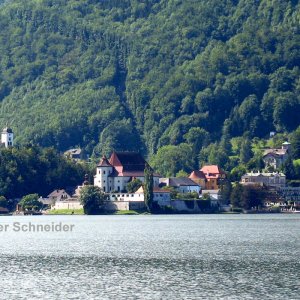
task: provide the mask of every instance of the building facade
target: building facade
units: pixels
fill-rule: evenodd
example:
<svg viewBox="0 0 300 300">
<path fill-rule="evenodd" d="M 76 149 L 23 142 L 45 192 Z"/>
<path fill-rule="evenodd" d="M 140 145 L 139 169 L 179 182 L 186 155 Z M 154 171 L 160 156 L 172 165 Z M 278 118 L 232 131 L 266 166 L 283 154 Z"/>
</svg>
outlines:
<svg viewBox="0 0 300 300">
<path fill-rule="evenodd" d="M 291 144 L 289 142 L 285 142 L 281 145 L 283 146 L 279 149 L 274 148 L 270 149 L 265 149 L 263 155 L 263 160 L 266 168 L 267 167 L 272 167 L 275 169 L 277 169 L 281 167 L 288 157 L 289 153 L 289 149 Z"/>
<path fill-rule="evenodd" d="M 110 194 L 110 200 L 112 201 L 139 202 L 144 202 L 144 190 L 142 186 L 134 193 L 116 193 Z M 164 190 L 158 188 L 154 188 L 153 191 L 153 201 L 158 203 L 161 206 L 165 206 L 170 205 L 171 198 L 171 194 L 170 191 Z"/>
<path fill-rule="evenodd" d="M 226 179 L 226 174 L 220 169 L 218 165 L 205 165 L 207 166 L 203 166 L 200 171 L 204 174 L 206 179 L 205 188 L 207 190 L 217 190 L 219 189 L 221 184 L 222 184 L 222 181 Z"/>
<path fill-rule="evenodd" d="M 202 171 L 198 170 L 193 171 L 190 175 L 189 178 L 194 181 L 194 182 L 200 186 L 201 186 L 201 189 L 205 189 L 206 187 L 206 179 L 205 175 Z"/>
<path fill-rule="evenodd" d="M 131 152 L 113 152 L 109 160 L 104 156 L 102 158 L 96 169 L 96 174 L 94 177 L 94 185 L 100 187 L 103 191 L 107 193 L 118 192 L 126 191 L 126 187 L 128 183 L 135 179 L 140 179 L 143 183 L 145 178 L 144 170 L 147 163 L 144 159 L 139 153 Z M 157 187 L 159 183 L 159 174 L 154 173 L 153 176 L 154 186 Z"/>
<path fill-rule="evenodd" d="M 200 185 L 199 185 L 189 178 L 183 177 L 176 177 L 172 178 L 162 178 L 159 180 L 160 184 L 160 186 L 165 186 L 174 188 L 174 189 L 180 193 L 188 193 L 195 192 L 199 194 L 201 190 L 201 189 Z"/>
<path fill-rule="evenodd" d="M 14 139 L 14 135 L 12 129 L 8 127 L 6 127 L 2 130 L 1 137 L 1 143 L 4 147 L 9 148 L 7 147 L 12 147 L 14 142 L 13 139 Z"/>
<path fill-rule="evenodd" d="M 274 172 L 272 173 L 250 172 L 242 176 L 241 180 L 241 184 L 245 185 L 249 185 L 253 184 L 262 185 L 269 187 L 278 188 L 282 188 L 286 186 L 286 176 L 282 173 L 278 173 Z"/>
</svg>

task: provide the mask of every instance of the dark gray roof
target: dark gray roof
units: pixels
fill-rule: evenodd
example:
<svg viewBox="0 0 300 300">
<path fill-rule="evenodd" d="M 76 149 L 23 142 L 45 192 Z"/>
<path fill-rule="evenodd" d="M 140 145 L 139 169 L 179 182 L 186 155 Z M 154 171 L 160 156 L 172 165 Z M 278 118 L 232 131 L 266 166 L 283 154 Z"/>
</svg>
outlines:
<svg viewBox="0 0 300 300">
<path fill-rule="evenodd" d="M 4 127 L 6 128 L 3 128 L 2 133 L 13 133 L 12 129 L 8 127 Z"/>
<path fill-rule="evenodd" d="M 183 177 L 177 177 L 175 178 L 170 178 L 169 185 L 174 187 L 185 186 L 199 186 L 199 185 L 189 178 Z"/>
</svg>

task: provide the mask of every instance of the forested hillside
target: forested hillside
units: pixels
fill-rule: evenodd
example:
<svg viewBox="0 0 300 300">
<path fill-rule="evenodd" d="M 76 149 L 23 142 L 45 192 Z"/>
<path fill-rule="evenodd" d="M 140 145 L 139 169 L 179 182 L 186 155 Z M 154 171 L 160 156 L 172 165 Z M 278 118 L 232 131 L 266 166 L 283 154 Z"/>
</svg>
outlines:
<svg viewBox="0 0 300 300">
<path fill-rule="evenodd" d="M 10 121 L 16 133 L 18 143 L 32 142 L 45 146 L 56 146 L 60 151 L 75 146 L 84 147 L 89 154 L 109 153 L 111 149 L 124 150 L 139 150 L 150 156 L 157 153 L 158 149 L 164 153 L 171 153 L 179 165 L 174 167 L 174 172 L 195 167 L 203 161 L 217 162 L 224 166 L 235 166 L 235 160 L 228 161 L 236 141 L 238 151 L 242 146 L 237 137 L 244 136 L 243 140 L 249 143 L 255 138 L 266 138 L 272 130 L 283 134 L 293 132 L 300 124 L 299 74 L 300 56 L 300 6 L 297 0 L 140 0 L 12 0 L 0 6 L 0 92 L 1 126 Z M 159 152 L 153 159 L 154 164 L 160 164 Z"/>
</svg>

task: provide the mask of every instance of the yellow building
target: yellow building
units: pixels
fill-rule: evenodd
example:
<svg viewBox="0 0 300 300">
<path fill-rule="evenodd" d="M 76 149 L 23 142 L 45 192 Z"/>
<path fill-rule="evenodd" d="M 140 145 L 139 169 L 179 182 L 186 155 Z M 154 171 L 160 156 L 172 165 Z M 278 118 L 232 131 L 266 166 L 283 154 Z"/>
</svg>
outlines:
<svg viewBox="0 0 300 300">
<path fill-rule="evenodd" d="M 206 179 L 205 175 L 202 171 L 196 170 L 194 171 L 190 174 L 189 178 L 199 185 L 200 187 L 201 185 L 201 189 L 205 189 L 206 187 Z"/>
</svg>

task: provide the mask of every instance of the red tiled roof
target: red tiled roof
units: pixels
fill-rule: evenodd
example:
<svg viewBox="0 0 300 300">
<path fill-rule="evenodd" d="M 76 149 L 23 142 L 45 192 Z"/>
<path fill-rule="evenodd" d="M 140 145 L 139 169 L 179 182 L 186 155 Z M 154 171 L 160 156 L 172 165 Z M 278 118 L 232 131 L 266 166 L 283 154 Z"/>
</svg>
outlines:
<svg viewBox="0 0 300 300">
<path fill-rule="evenodd" d="M 172 193 L 168 190 L 166 190 L 157 188 L 153 188 L 153 192 L 156 193 Z"/>
<path fill-rule="evenodd" d="M 140 154 L 136 152 L 116 152 L 114 151 L 111 156 L 109 160 L 110 165 L 113 166 L 114 170 L 110 177 L 120 176 L 133 177 L 144 177 L 144 170 L 146 165 L 148 165 L 148 164 Z M 160 177 L 160 175 L 154 172 L 153 176 L 158 177 Z"/>
<path fill-rule="evenodd" d="M 209 173 L 210 174 L 220 174 L 223 172 L 220 169 L 217 165 L 206 165 L 208 166 L 203 166 L 200 171 L 201 171 L 205 174 Z"/>
<path fill-rule="evenodd" d="M 202 171 L 196 170 L 192 172 L 189 177 L 191 179 L 205 179 L 205 175 Z"/>
<path fill-rule="evenodd" d="M 99 168 L 99 166 L 104 167 L 111 167 L 111 165 L 105 155 L 101 158 L 101 159 L 98 165 Z"/>
</svg>

